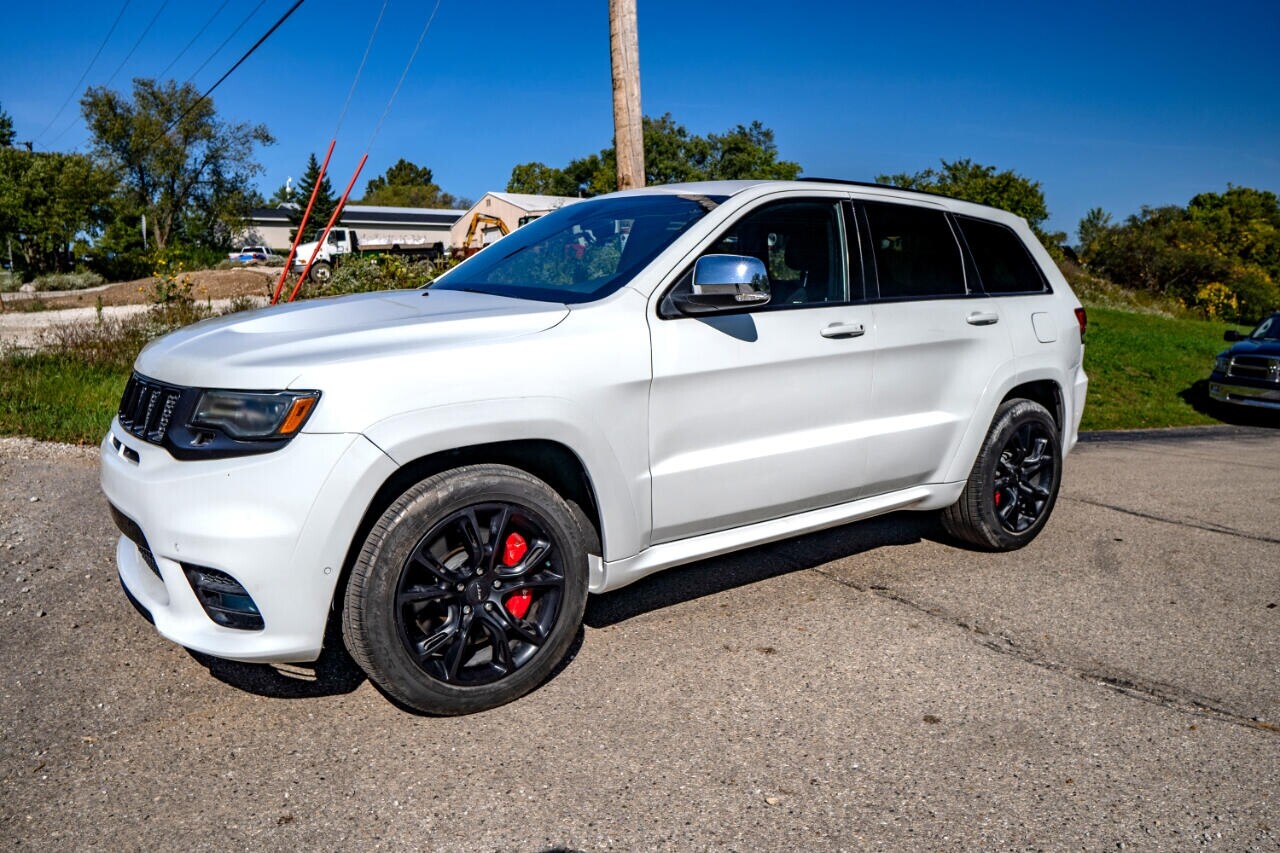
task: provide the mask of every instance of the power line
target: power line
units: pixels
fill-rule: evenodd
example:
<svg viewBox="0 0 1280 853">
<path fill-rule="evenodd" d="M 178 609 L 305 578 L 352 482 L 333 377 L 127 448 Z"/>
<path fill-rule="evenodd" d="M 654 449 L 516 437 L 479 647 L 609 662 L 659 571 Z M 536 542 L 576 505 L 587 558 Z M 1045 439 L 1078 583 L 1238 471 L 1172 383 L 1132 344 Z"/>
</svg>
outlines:
<svg viewBox="0 0 1280 853">
<path fill-rule="evenodd" d="M 169 4 L 170 0 L 164 0 L 125 57 L 104 84 L 103 88 L 109 86 L 114 79 L 125 66 L 154 26 L 160 16 Z M 75 126 L 76 122 L 72 121 L 52 139 L 50 144 L 56 143 L 70 129 Z"/>
<path fill-rule="evenodd" d="M 217 9 L 208 19 L 195 35 L 179 53 L 157 76 L 157 80 L 163 78 L 172 67 L 190 50 L 206 31 L 213 22 L 221 13 L 229 3 L 229 0 L 224 0 Z"/>
<path fill-rule="evenodd" d="M 383 4 L 368 42 L 363 56 L 345 101 L 333 134 L 335 139 L 339 136 L 339 132 L 363 71 L 388 4 L 388 0 L 383 0 Z"/>
<path fill-rule="evenodd" d="M 237 62 L 185 110 L 179 118 L 167 126 L 164 133 L 181 123 L 192 110 L 211 95 L 214 90 L 224 81 L 242 64 L 302 5 L 305 0 L 297 0 L 257 42 L 244 53 Z"/>
<path fill-rule="evenodd" d="M 440 0 L 436 0 L 434 7 L 420 35 L 413 51 L 387 103 L 383 113 L 378 122 L 366 148 L 366 151 L 370 150 L 381 129 L 394 101 L 398 94 L 433 22 L 440 5 Z"/>
<path fill-rule="evenodd" d="M 266 0 L 260 0 L 256 6 L 244 17 L 240 23 L 206 59 L 186 79 L 184 83 L 191 82 L 222 50 L 258 12 L 265 4 Z"/>
<path fill-rule="evenodd" d="M 169 4 L 170 0 L 163 0 L 163 1 L 128 53 L 115 70 L 103 85 L 104 87 L 109 86 L 115 78 L 125 66 L 154 26 L 160 16 Z"/>
<path fill-rule="evenodd" d="M 69 94 L 48 124 L 33 141 L 38 141 L 50 130 L 72 99 L 79 91 L 81 86 L 101 54 L 117 27 L 125 12 L 130 4 L 131 0 L 125 0 L 119 12 L 97 50 L 77 82 L 72 88 Z"/>
</svg>

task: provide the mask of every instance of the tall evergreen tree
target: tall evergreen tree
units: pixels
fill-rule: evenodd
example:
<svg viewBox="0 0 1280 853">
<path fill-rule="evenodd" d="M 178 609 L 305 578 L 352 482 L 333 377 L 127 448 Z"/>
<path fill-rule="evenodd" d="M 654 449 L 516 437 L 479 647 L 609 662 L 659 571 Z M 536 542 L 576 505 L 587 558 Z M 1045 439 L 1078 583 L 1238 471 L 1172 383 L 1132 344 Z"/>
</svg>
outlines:
<svg viewBox="0 0 1280 853">
<path fill-rule="evenodd" d="M 327 173 L 321 180 L 304 234 L 303 242 L 317 240 L 337 206 L 338 201 L 334 195 Z M 313 189 L 320 178 L 320 163 L 313 152 L 309 157 L 306 169 L 303 176 L 294 189 L 294 198 L 298 206 L 290 210 L 290 220 L 293 226 L 290 234 L 291 240 L 295 236 Z"/>
<path fill-rule="evenodd" d="M 0 107 L 0 148 L 12 147 L 15 134 L 11 117 Z"/>
</svg>

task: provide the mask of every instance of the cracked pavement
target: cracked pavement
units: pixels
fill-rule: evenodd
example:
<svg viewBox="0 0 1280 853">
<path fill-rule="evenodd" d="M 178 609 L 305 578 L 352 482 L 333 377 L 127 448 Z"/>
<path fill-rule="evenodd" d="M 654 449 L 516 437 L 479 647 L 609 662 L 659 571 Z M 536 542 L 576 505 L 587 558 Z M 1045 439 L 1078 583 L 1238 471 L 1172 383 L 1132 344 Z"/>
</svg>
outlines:
<svg viewBox="0 0 1280 853">
<path fill-rule="evenodd" d="M 592 601 L 575 656 L 541 689 L 514 704 L 469 718 L 435 719 L 409 715 L 387 702 L 336 652 L 314 666 L 270 668 L 200 659 L 158 637 L 128 606 L 113 575 L 113 535 L 88 451 L 0 438 L 0 832 L 15 848 L 406 848 L 438 850 L 848 849 L 1164 849 L 1275 850 L 1280 836 L 1280 429 L 1217 427 L 1090 436 L 1070 456 L 1055 516 L 1037 542 L 1015 554 L 988 555 L 950 545 L 933 517 L 902 513 L 672 570 Z"/>
</svg>

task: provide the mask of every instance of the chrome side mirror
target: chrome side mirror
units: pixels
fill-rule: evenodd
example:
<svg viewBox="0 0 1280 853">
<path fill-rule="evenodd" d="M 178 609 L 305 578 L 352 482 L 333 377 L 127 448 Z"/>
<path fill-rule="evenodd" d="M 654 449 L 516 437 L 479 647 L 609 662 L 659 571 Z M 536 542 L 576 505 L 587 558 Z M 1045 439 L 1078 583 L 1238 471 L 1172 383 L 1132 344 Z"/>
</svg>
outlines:
<svg viewBox="0 0 1280 853">
<path fill-rule="evenodd" d="M 684 313 L 709 313 L 765 305 L 771 298 L 768 274 L 763 262 L 756 257 L 733 255 L 707 255 L 698 259 L 693 270 L 692 285 L 689 292 L 676 292 L 671 295 L 677 308 Z"/>
</svg>

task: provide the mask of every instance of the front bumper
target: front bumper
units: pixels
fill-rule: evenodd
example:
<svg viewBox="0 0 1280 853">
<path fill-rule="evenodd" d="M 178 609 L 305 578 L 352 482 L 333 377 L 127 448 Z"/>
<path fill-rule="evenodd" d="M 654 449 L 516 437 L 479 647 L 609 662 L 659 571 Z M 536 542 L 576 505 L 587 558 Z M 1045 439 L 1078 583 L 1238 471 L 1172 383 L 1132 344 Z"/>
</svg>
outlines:
<svg viewBox="0 0 1280 853">
<path fill-rule="evenodd" d="M 243 661 L 274 662 L 314 660 L 320 653 L 333 593 L 355 531 L 376 490 L 397 468 L 391 459 L 360 434 L 301 434 L 285 448 L 269 454 L 216 460 L 177 461 L 163 448 L 140 441 L 114 422 L 101 447 L 101 487 L 112 507 L 138 527 L 132 539 L 122 535 L 117 545 L 117 564 L 122 584 L 163 636 L 188 648 L 219 657 Z M 213 569 L 231 576 L 248 591 L 264 621 L 262 630 L 243 630 L 215 624 L 201 604 L 182 565 Z M 147 555 L 133 539 L 144 538 L 151 554 Z"/>
<path fill-rule="evenodd" d="M 1269 383 L 1243 384 L 1240 380 L 1232 379 L 1220 380 L 1211 376 L 1209 387 L 1209 397 L 1215 401 L 1276 410 L 1280 410 L 1280 387 Z"/>
</svg>

